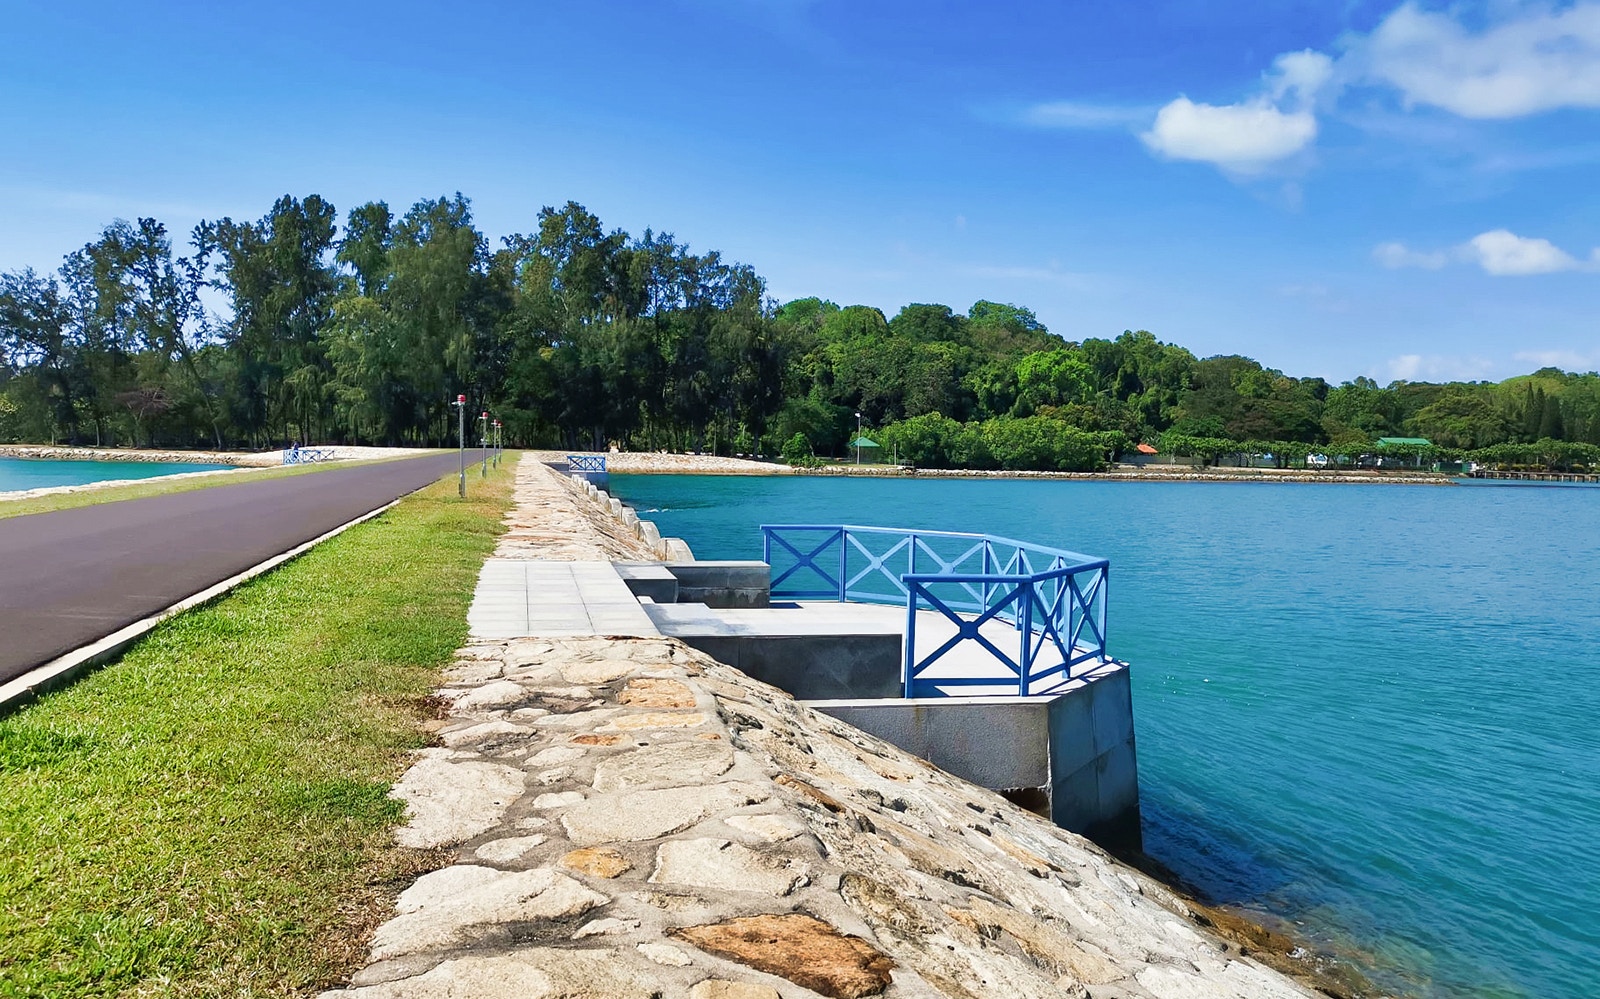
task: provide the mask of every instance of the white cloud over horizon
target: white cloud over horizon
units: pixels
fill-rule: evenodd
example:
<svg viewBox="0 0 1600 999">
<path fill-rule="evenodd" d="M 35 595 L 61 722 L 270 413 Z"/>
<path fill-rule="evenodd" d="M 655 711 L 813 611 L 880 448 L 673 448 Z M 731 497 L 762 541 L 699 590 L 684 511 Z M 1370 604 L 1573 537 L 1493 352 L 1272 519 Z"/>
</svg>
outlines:
<svg viewBox="0 0 1600 999">
<path fill-rule="evenodd" d="M 1390 381 L 1415 381 L 1420 379 L 1430 381 L 1472 381 L 1489 377 L 1498 366 L 1491 360 L 1474 356 L 1407 354 L 1391 358 L 1385 364 Z"/>
<path fill-rule="evenodd" d="M 1600 109 L 1600 0 L 1584 0 L 1560 10 L 1540 4 L 1493 6 L 1494 18 L 1477 30 L 1467 27 L 1462 10 L 1426 11 L 1414 0 L 1405 0 L 1366 35 L 1351 34 L 1337 41 L 1338 57 L 1310 49 L 1278 55 L 1255 93 L 1233 103 L 1206 103 L 1182 94 L 1159 108 L 1151 119 L 1149 110 L 1064 100 L 1037 104 L 1025 110 L 1019 121 L 1034 127 L 1095 129 L 1148 126 L 1136 133 L 1150 152 L 1169 159 L 1210 163 L 1231 174 L 1250 177 L 1292 160 L 1310 147 L 1319 134 L 1318 110 L 1329 111 L 1345 89 L 1376 86 L 1394 92 L 1407 111 L 1424 104 L 1466 119 L 1510 119 L 1562 109 Z"/>
<path fill-rule="evenodd" d="M 1595 249 L 1588 260 L 1582 260 L 1542 238 L 1518 236 L 1505 228 L 1480 233 L 1465 242 L 1445 250 L 1425 251 L 1414 250 L 1399 242 L 1384 242 L 1373 248 L 1373 258 L 1388 269 L 1418 268 L 1438 271 L 1452 260 L 1474 263 L 1491 276 L 1530 276 L 1572 271 L 1600 271 L 1600 248 Z"/>
<path fill-rule="evenodd" d="M 1388 15 L 1368 37 L 1354 39 L 1342 61 L 1352 76 L 1393 86 L 1408 105 L 1428 104 L 1470 119 L 1512 118 L 1564 108 L 1600 108 L 1600 3 L 1578 3 L 1564 10 L 1532 5 L 1474 34 L 1449 11 L 1427 11 L 1411 0 Z"/>
</svg>

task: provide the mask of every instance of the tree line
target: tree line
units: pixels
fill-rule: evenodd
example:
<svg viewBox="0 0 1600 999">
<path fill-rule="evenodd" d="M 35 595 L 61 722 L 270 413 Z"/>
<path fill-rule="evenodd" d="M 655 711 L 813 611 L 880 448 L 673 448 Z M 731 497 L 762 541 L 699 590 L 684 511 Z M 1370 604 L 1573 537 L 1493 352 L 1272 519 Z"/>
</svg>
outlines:
<svg viewBox="0 0 1600 999">
<path fill-rule="evenodd" d="M 860 426 L 899 458 L 931 466 L 1091 469 L 1136 441 L 1199 455 L 1266 442 L 1285 455 L 1356 452 L 1385 436 L 1425 436 L 1440 448 L 1521 456 L 1562 451 L 1570 463 L 1600 444 L 1600 376 L 1548 368 L 1500 383 L 1345 382 L 1293 377 L 1241 356 L 1200 357 L 1143 331 L 1073 341 L 1050 331 L 1025 307 L 980 300 L 963 312 L 938 304 L 909 304 L 895 314 L 811 298 L 777 304 L 754 269 L 648 229 L 639 237 L 611 229 L 576 202 L 541 210 L 534 230 L 491 243 L 474 225 L 469 200 L 459 195 L 419 201 L 403 214 L 372 201 L 343 215 L 319 195 L 280 198 L 258 221 L 202 221 L 182 244 L 155 218 L 114 222 L 49 274 L 26 269 L 0 275 L 0 441 L 264 448 L 290 443 L 453 444 L 451 405 L 459 393 L 503 422 L 508 443 L 529 446 L 695 450 L 807 458 L 845 455 Z"/>
</svg>

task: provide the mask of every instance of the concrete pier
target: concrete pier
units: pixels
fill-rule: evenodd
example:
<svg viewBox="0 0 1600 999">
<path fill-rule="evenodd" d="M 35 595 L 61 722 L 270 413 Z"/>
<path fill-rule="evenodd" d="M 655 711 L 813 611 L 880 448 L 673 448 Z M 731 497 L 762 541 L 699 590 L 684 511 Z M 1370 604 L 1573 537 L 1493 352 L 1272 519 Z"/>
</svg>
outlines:
<svg viewBox="0 0 1600 999">
<path fill-rule="evenodd" d="M 611 561 L 496 558 L 486 562 L 468 621 L 474 635 L 490 640 L 532 635 L 662 637 L 676 639 L 754 678 L 977 784 L 1027 802 L 1061 826 L 1119 850 L 1140 848 L 1136 746 L 1127 663 L 1094 658 L 1026 693 L 1008 668 L 976 642 L 960 642 L 921 675 L 924 682 L 947 697 L 904 698 L 905 608 L 833 601 L 771 602 L 769 566 L 764 562 L 634 558 Z M 595 485 L 574 476 L 574 489 L 613 536 L 614 551 L 663 553 L 671 542 Z M 956 636 L 956 625 L 942 614 L 921 610 L 917 619 L 915 656 L 921 660 Z M 995 618 L 978 630 L 989 643 L 1019 656 L 1022 632 Z M 992 678 L 993 683 L 940 686 L 939 679 Z"/>
</svg>

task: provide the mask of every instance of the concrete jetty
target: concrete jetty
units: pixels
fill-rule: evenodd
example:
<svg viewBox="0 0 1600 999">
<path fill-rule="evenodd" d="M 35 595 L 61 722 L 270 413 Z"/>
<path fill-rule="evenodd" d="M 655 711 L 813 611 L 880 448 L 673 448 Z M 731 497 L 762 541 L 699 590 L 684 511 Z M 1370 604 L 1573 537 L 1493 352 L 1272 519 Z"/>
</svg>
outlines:
<svg viewBox="0 0 1600 999">
<path fill-rule="evenodd" d="M 610 633 L 617 593 L 609 581 L 589 592 L 601 564 L 659 560 L 663 549 L 591 502 L 588 492 L 531 460 L 518 469 L 517 507 L 473 611 L 474 635 L 445 677 L 436 746 L 422 751 L 393 793 L 408 806 L 400 846 L 433 852 L 444 864 L 401 894 L 393 917 L 375 931 L 369 963 L 331 997 L 689 997 L 693 999 L 791 999 L 863 997 L 1300 997 L 1315 994 L 1209 932 L 1184 901 L 1083 838 L 666 635 L 644 633 L 651 616 L 629 616 L 624 632 Z M 562 621 L 535 619 L 529 605 L 559 597 L 570 610 Z"/>
</svg>

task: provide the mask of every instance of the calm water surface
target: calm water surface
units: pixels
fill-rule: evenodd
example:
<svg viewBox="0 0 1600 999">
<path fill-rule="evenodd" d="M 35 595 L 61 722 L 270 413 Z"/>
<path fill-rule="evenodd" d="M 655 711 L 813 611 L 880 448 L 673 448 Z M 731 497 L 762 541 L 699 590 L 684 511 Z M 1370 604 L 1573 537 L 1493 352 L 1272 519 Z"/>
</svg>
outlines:
<svg viewBox="0 0 1600 999">
<path fill-rule="evenodd" d="M 229 465 L 198 463 L 69 460 L 53 460 L 0 457 L 0 492 L 59 486 L 78 485 L 107 480 L 139 479 L 180 473 L 229 468 Z"/>
<path fill-rule="evenodd" d="M 760 523 L 847 523 L 988 532 L 1096 554 L 1111 559 L 1110 649 L 1133 664 L 1146 849 L 1217 900 L 1286 919 L 1307 939 L 1352 958 L 1383 986 L 1425 996 L 1590 998 L 1600 986 L 1600 489 L 637 476 L 611 476 L 612 489 L 705 558 L 760 558 Z"/>
</svg>

